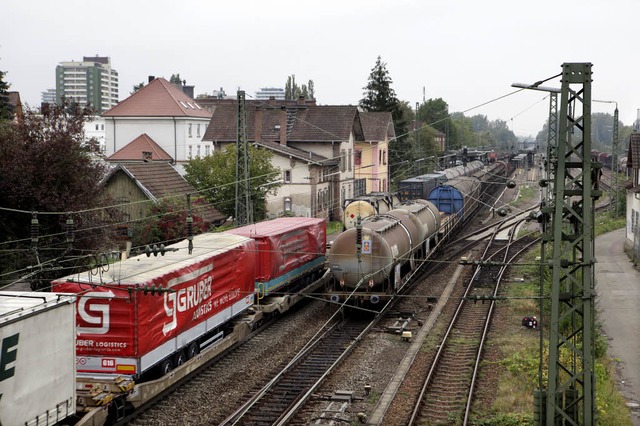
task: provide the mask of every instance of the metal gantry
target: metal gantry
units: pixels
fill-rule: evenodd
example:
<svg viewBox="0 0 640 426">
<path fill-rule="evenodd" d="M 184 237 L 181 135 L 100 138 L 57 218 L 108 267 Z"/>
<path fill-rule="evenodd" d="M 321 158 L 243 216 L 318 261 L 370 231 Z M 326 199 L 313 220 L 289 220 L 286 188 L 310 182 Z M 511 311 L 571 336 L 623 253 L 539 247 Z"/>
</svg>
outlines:
<svg viewBox="0 0 640 426">
<path fill-rule="evenodd" d="M 593 343 L 594 337 L 594 198 L 601 196 L 597 185 L 598 165 L 591 160 L 591 63 L 564 63 L 562 67 L 562 83 L 559 115 L 559 133 L 554 155 L 549 157 L 553 176 L 551 228 L 550 241 L 554 250 L 549 263 L 552 273 L 551 296 L 551 316 L 549 340 L 548 385 L 546 396 L 546 425 L 594 425 L 595 388 Z"/>
<path fill-rule="evenodd" d="M 237 154 L 235 195 L 236 199 L 235 208 L 235 216 L 234 221 L 237 226 L 253 223 L 253 210 L 251 205 L 249 156 L 246 118 L 245 95 L 245 91 L 237 91 L 237 133 L 236 150 Z"/>
</svg>

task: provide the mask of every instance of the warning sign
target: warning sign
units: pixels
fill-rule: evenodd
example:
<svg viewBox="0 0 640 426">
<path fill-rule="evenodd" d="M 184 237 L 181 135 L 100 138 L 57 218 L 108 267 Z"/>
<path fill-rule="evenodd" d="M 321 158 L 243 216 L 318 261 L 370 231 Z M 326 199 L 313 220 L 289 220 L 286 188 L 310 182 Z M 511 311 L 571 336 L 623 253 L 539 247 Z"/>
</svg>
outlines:
<svg viewBox="0 0 640 426">
<path fill-rule="evenodd" d="M 362 244 L 362 253 L 365 254 L 371 254 L 372 252 L 372 241 L 369 239 L 363 239 Z"/>
</svg>

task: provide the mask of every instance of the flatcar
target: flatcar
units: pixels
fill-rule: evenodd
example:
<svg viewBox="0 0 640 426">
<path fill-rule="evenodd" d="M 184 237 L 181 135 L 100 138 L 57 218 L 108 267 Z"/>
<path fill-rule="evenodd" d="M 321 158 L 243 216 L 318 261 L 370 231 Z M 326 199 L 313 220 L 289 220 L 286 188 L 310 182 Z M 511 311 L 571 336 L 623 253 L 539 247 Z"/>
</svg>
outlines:
<svg viewBox="0 0 640 426">
<path fill-rule="evenodd" d="M 138 256 L 123 260 L 106 273 L 96 276 L 94 270 L 68 276 L 52 282 L 53 292 L 77 293 L 78 377 L 104 377 L 125 376 L 137 380 L 162 375 L 191 358 L 229 332 L 228 323 L 266 297 L 291 286 L 309 283 L 325 266 L 326 222 L 322 219 L 292 217 L 271 220 L 225 232 L 200 234 L 194 237 L 192 245 L 187 240 L 165 247 L 166 254 L 160 257 Z"/>
</svg>

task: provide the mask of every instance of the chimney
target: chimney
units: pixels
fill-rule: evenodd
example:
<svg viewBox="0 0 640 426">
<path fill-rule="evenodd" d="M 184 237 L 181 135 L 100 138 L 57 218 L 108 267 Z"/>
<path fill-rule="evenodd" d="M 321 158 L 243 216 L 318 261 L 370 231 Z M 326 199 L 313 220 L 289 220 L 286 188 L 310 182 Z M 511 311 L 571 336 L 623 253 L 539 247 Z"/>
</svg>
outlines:
<svg viewBox="0 0 640 426">
<path fill-rule="evenodd" d="M 287 112 L 285 107 L 281 108 L 279 113 L 280 119 L 280 145 L 285 146 L 287 145 Z"/>
<path fill-rule="evenodd" d="M 263 118 L 263 112 L 262 108 L 258 107 L 256 107 L 254 119 L 255 121 L 254 125 L 255 135 L 255 141 L 258 142 L 262 140 Z"/>
<path fill-rule="evenodd" d="M 151 83 L 155 78 L 155 76 L 149 75 L 148 78 L 148 83 Z"/>
<path fill-rule="evenodd" d="M 152 160 L 152 152 L 148 151 L 142 151 L 142 158 L 144 162 L 148 162 Z"/>
<path fill-rule="evenodd" d="M 299 96 L 296 103 L 298 104 L 296 105 L 304 105 L 305 103 L 305 97 L 303 96 Z"/>
<path fill-rule="evenodd" d="M 276 106 L 276 101 L 275 96 L 270 96 L 269 99 L 269 106 L 274 107 Z"/>
</svg>

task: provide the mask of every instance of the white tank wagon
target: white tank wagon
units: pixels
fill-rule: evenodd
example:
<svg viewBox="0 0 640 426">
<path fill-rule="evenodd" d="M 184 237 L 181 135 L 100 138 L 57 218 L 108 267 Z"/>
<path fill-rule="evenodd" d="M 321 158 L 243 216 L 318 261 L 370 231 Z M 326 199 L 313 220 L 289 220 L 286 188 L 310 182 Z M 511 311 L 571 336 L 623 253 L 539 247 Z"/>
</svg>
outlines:
<svg viewBox="0 0 640 426">
<path fill-rule="evenodd" d="M 400 202 L 396 195 L 388 193 L 380 192 L 359 196 L 353 199 L 346 200 L 343 216 L 344 230 L 354 228 L 358 219 L 364 219 L 372 216 L 385 214 L 392 209 Z"/>
<path fill-rule="evenodd" d="M 75 335 L 75 297 L 50 293 L 20 292 L 12 292 L 2 291 L 0 295 L 0 425 L 51 425 L 62 421 L 76 413 Z"/>
</svg>

